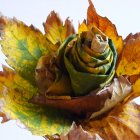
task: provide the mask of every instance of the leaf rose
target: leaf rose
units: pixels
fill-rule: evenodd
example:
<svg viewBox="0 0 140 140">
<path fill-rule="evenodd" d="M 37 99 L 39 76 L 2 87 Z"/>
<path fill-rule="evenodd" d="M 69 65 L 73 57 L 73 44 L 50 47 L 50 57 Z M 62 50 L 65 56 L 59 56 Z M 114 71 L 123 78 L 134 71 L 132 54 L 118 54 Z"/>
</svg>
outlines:
<svg viewBox="0 0 140 140">
<path fill-rule="evenodd" d="M 64 23 L 54 11 L 51 12 L 44 24 L 45 34 L 41 33 L 39 30 L 32 26 L 28 26 L 21 21 L 0 16 L 0 41 L 1 49 L 5 56 L 7 62 L 11 68 L 3 66 L 3 71 L 0 71 L 0 114 L 3 118 L 3 122 L 13 119 L 18 119 L 34 134 L 42 136 L 46 135 L 50 139 L 56 139 L 60 136 L 61 139 L 72 139 L 77 138 L 94 139 L 104 139 L 106 140 L 114 138 L 127 139 L 140 139 L 140 122 L 137 121 L 140 114 L 140 106 L 132 101 L 137 97 L 140 96 L 140 73 L 139 65 L 140 39 L 140 34 L 138 33 L 134 35 L 131 34 L 123 41 L 121 36 L 118 35 L 115 25 L 107 18 L 98 15 L 93 5 L 91 0 L 89 0 L 89 5 L 87 13 L 87 19 L 80 25 L 79 34 L 76 34 L 74 29 L 69 19 L 67 18 Z M 69 128 L 74 120 L 77 125 L 73 125 L 72 129 Z M 116 71 L 115 70 L 117 55 L 118 53 L 118 57 Z M 82 117 L 90 117 L 89 119 L 85 119 Z M 98 116 L 100 117 L 98 119 L 94 118 Z M 58 134 L 57 138 L 54 134 Z M 106 112 L 103 116 L 102 114 Z M 54 135 L 55 137 L 50 137 Z"/>
<path fill-rule="evenodd" d="M 111 39 L 110 39 L 98 29 L 95 26 L 88 31 L 82 32 L 81 34 L 73 36 L 68 37 L 64 43 L 63 43 L 58 51 L 58 57 L 60 57 L 60 62 L 64 61 L 64 65 L 69 76 L 74 94 L 77 96 L 84 95 L 90 92 L 90 91 L 100 87 L 103 87 L 109 83 L 112 79 L 114 75 L 115 71 L 115 67 L 117 55 L 115 48 Z"/>
</svg>

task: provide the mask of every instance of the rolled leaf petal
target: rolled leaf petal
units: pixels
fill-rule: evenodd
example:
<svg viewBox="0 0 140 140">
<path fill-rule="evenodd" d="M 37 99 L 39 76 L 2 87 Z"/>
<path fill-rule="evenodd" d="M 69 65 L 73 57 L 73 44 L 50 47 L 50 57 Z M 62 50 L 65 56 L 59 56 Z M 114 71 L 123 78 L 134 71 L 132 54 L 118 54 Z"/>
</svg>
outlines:
<svg viewBox="0 0 140 140">
<path fill-rule="evenodd" d="M 112 42 L 113 41 L 109 39 L 102 33 L 96 28 L 95 27 L 90 30 L 86 32 L 82 32 L 80 35 L 77 35 L 71 40 L 69 42 L 67 41 L 63 43 L 58 51 L 58 59 L 60 56 L 63 64 L 63 60 L 64 62 L 64 66 L 68 72 L 68 74 L 70 78 L 72 86 L 72 88 L 76 96 L 78 96 L 83 95 L 88 93 L 92 90 L 101 87 L 103 87 L 111 81 L 114 75 L 116 60 L 117 56 L 115 48 Z M 73 37 L 70 36 L 67 40 L 68 40 Z"/>
<path fill-rule="evenodd" d="M 129 81 L 125 78 L 121 76 L 117 78 L 114 78 L 114 81 L 108 86 L 98 91 L 99 90 L 91 91 L 88 95 L 80 97 L 73 97 L 68 99 L 68 98 L 54 100 L 54 99 L 45 98 L 41 96 L 34 96 L 30 101 L 33 103 L 38 104 L 44 106 L 49 106 L 62 110 L 73 113 L 79 116 L 84 116 L 92 118 L 94 118 L 106 112 L 111 109 L 120 102 L 127 96 L 130 95 L 131 91 L 132 91 L 132 87 Z"/>
<path fill-rule="evenodd" d="M 111 90 L 112 95 L 111 98 L 109 98 L 105 101 L 104 106 L 102 109 L 97 112 L 94 112 L 91 116 L 90 118 L 94 118 L 104 113 L 105 112 L 106 112 L 112 108 L 120 102 L 124 100 L 123 99 L 129 95 L 130 95 L 130 94 L 132 91 L 132 87 L 129 81 L 127 81 L 129 80 L 125 78 L 121 76 L 117 78 L 114 78 L 114 82 L 110 85 L 111 86 L 106 88 L 110 88 L 107 90 Z"/>
<path fill-rule="evenodd" d="M 89 2 L 89 6 L 87 12 L 87 24 L 88 28 L 92 28 L 90 27 L 95 26 L 110 38 L 113 42 L 117 51 L 118 55 L 120 55 L 123 48 L 123 43 L 122 36 L 118 35 L 118 33 L 116 29 L 116 27 L 107 17 L 103 17 L 101 16 L 97 13 L 95 8 L 92 2 L 92 0 L 88 0 Z"/>
</svg>

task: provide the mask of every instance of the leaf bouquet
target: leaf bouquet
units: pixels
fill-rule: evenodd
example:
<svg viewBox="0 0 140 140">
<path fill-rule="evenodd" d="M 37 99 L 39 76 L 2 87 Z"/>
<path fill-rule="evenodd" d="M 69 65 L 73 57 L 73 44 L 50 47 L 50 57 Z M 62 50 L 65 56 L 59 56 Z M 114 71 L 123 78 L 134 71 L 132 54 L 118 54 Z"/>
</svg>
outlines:
<svg viewBox="0 0 140 140">
<path fill-rule="evenodd" d="M 132 100 L 140 95 L 140 91 L 139 87 L 140 83 L 140 71 L 139 67 L 140 49 L 140 34 L 129 34 L 124 40 L 118 34 L 115 26 L 108 18 L 98 15 L 91 0 L 89 0 L 89 6 L 87 12 L 87 18 L 79 26 L 77 34 L 71 22 L 67 17 L 64 24 L 55 11 L 53 11 L 49 14 L 45 23 L 44 24 L 45 34 L 42 33 L 32 25 L 28 26 L 16 19 L 12 19 L 2 16 L 0 18 L 0 42 L 2 51 L 6 57 L 6 60 L 10 67 L 4 66 L 3 64 L 3 71 L 0 71 L 0 114 L 3 118 L 3 122 L 13 119 L 18 119 L 26 126 L 28 130 L 37 135 L 43 136 L 47 139 L 54 140 L 90 140 L 103 139 L 107 140 L 111 139 L 140 139 L 140 123 L 139 119 L 140 113 L 140 106 L 132 101 Z"/>
</svg>

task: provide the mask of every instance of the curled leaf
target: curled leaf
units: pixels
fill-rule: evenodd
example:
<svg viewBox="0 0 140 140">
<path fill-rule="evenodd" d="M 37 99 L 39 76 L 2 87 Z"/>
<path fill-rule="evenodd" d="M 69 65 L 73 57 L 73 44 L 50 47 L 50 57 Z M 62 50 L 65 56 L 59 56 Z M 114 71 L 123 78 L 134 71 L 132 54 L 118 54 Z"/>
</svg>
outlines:
<svg viewBox="0 0 140 140">
<path fill-rule="evenodd" d="M 88 27 L 96 26 L 99 29 L 112 40 L 116 48 L 118 55 L 121 53 L 123 44 L 122 37 L 118 35 L 115 25 L 113 24 L 112 23 L 107 17 L 102 17 L 97 13 L 91 0 L 89 0 L 89 6 L 87 12 L 87 23 Z"/>
<path fill-rule="evenodd" d="M 90 118 L 94 118 L 104 113 L 105 112 L 106 112 L 122 101 L 124 100 L 124 98 L 131 94 L 132 91 L 132 87 L 129 81 L 125 78 L 121 76 L 117 78 L 114 78 L 114 82 L 108 87 L 111 91 L 112 96 L 111 96 L 110 100 L 109 98 L 105 101 L 104 106 L 102 109 L 97 112 L 94 112 L 91 116 Z"/>
<path fill-rule="evenodd" d="M 89 93 L 90 91 L 100 87 L 103 87 L 111 81 L 114 75 L 115 66 L 117 57 L 116 51 L 112 41 L 99 30 L 95 27 L 85 32 L 82 32 L 78 37 L 78 35 L 74 37 L 71 41 L 67 41 L 61 45 L 60 49 L 58 51 L 58 58 L 61 54 L 62 51 L 64 55 L 62 62 L 64 61 L 64 63 L 65 67 L 68 72 L 71 82 L 72 88 L 74 92 L 75 96 L 81 96 Z M 71 37 L 71 36 L 67 38 L 68 39 L 72 38 Z"/>
<path fill-rule="evenodd" d="M 44 106 L 49 106 L 59 109 L 63 110 L 68 111 L 81 116 L 81 115 L 85 115 L 89 113 L 90 115 L 93 111 L 97 111 L 102 108 L 106 99 L 109 98 L 110 94 L 107 89 L 101 93 L 102 94 L 96 95 L 94 92 L 90 95 L 76 98 L 64 99 L 50 99 L 43 96 L 34 96 L 30 101 L 35 104 L 38 104 Z"/>
<path fill-rule="evenodd" d="M 69 95 L 73 92 L 72 91 L 71 84 L 69 78 L 60 71 L 56 63 L 56 59 L 55 57 L 51 55 L 46 55 L 48 56 L 42 56 L 39 60 L 37 64 L 36 69 L 35 75 L 37 86 L 38 84 L 39 92 L 42 94 L 46 94 L 47 96 L 51 95 L 50 96 Z"/>
<path fill-rule="evenodd" d="M 76 114 L 81 116 L 82 115 L 86 115 L 91 116 L 90 118 L 96 117 L 106 112 L 112 108 L 126 97 L 132 90 L 132 88 L 128 80 L 123 77 L 122 77 L 117 78 L 119 79 L 115 78 L 113 83 L 107 87 L 106 86 L 103 90 L 97 91 L 99 92 L 95 91 L 91 92 L 89 95 L 80 97 L 77 97 L 69 99 L 57 99 L 59 100 L 45 98 L 44 96 L 34 96 L 31 100 L 31 102 L 37 104 L 45 106 L 50 106 L 59 109 L 68 111 Z"/>
</svg>

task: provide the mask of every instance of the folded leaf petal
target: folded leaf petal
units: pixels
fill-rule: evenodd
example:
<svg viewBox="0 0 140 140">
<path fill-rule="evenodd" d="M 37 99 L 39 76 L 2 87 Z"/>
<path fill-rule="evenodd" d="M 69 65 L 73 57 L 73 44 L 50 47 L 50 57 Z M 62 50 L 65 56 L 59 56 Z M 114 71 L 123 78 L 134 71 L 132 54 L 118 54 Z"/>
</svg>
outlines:
<svg viewBox="0 0 140 140">
<path fill-rule="evenodd" d="M 65 67 L 69 74 L 73 90 L 75 95 L 78 96 L 84 95 L 89 93 L 90 91 L 100 87 L 103 87 L 111 81 L 114 75 L 115 67 L 117 56 L 117 54 L 114 46 L 112 40 L 108 40 L 107 36 L 106 36 L 95 27 L 91 28 L 93 29 L 83 32 L 79 35 L 73 37 L 73 39 L 62 44 L 60 48 L 58 53 L 58 57 L 60 56 L 62 51 L 64 54 L 64 60 L 62 58 L 62 62 L 64 61 Z M 71 36 L 67 38 L 67 40 L 71 38 Z"/>
<path fill-rule="evenodd" d="M 127 81 L 129 80 L 125 78 L 121 76 L 117 78 L 114 78 L 114 80 L 110 86 L 108 87 L 111 92 L 111 96 L 112 94 L 111 98 L 109 98 L 105 101 L 104 106 L 105 107 L 101 108 L 102 109 L 96 112 L 93 112 L 93 113 L 90 118 L 94 118 L 101 115 L 102 114 L 106 112 L 111 109 L 119 103 L 124 100 L 127 96 L 131 95 L 132 89 L 132 87 L 129 81 Z"/>
<path fill-rule="evenodd" d="M 34 96 L 31 100 L 31 102 L 39 105 L 48 106 L 54 107 L 54 108 L 67 111 L 67 112 L 71 112 L 75 114 L 80 116 L 84 116 L 92 118 L 99 116 L 113 108 L 114 106 L 118 104 L 126 97 L 130 95 L 131 95 L 132 89 L 132 87 L 129 81 L 125 78 L 121 76 L 117 78 L 114 78 L 114 81 L 108 86 L 100 90 L 91 91 L 87 96 L 77 97 L 66 99 L 50 99 L 46 97 L 38 96 Z"/>
</svg>

